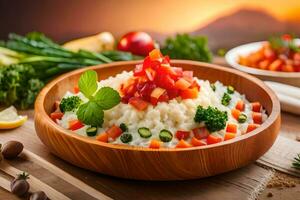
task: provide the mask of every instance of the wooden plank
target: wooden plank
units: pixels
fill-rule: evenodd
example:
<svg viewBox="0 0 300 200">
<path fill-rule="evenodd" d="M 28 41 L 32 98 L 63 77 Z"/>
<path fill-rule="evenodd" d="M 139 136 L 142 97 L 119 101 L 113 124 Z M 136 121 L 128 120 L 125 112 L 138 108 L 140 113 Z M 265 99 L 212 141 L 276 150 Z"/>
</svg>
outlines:
<svg viewBox="0 0 300 200">
<path fill-rule="evenodd" d="M 57 176 L 61 177 L 66 181 L 79 189 L 84 192 L 88 194 L 96 199 L 107 200 L 112 199 L 98 191 L 86 184 L 82 181 L 74 177 L 68 173 L 62 170 L 51 163 L 45 160 L 39 156 L 31 152 L 26 149 L 24 149 L 22 155 L 25 159 L 36 163 L 43 167 L 49 171 L 53 173 Z"/>
<path fill-rule="evenodd" d="M 70 200 L 70 198 L 69 198 L 63 194 L 57 191 L 48 185 L 42 182 L 38 179 L 31 175 L 29 179 L 27 180 L 30 185 L 30 190 L 34 192 L 35 191 L 44 191 L 50 199 L 63 200 Z M 12 176 L 17 176 L 15 175 L 20 174 L 23 172 L 18 169 L 8 164 L 3 160 L 0 165 L 0 169 L 8 174 Z"/>
<path fill-rule="evenodd" d="M 292 162 L 294 158 L 299 152 L 300 154 L 300 143 L 296 141 L 286 138 L 282 136 L 279 136 L 276 141 L 275 143 L 269 151 L 257 161 L 259 163 L 273 168 L 278 170 L 295 176 L 300 177 L 300 173 L 299 170 L 297 170 L 291 167 L 292 166 Z"/>
</svg>

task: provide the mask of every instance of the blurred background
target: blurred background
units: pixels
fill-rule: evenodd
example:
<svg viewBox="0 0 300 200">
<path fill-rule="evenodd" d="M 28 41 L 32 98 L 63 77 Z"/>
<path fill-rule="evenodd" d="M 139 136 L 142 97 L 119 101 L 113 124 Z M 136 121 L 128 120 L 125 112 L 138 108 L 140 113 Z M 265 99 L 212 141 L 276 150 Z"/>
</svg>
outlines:
<svg viewBox="0 0 300 200">
<path fill-rule="evenodd" d="M 39 31 L 44 33 L 60 43 L 71 39 L 94 34 L 104 31 L 110 31 L 117 39 L 129 31 L 141 30 L 148 32 L 152 37 L 158 41 L 164 40 L 166 36 L 185 32 L 193 34 L 199 34 L 208 36 L 210 49 L 214 50 L 221 48 L 228 48 L 251 41 L 264 40 L 269 36 L 275 34 L 287 33 L 300 34 L 300 0 L 267 0 L 263 1 L 259 0 L 253 0 L 249 1 L 243 0 L 216 0 L 212 1 L 198 0 L 186 0 L 182 1 L 168 0 L 161 0 L 157 1 L 149 0 L 112 0 L 108 1 L 100 0 L 74 0 L 70 1 L 52 0 L 44 0 L 40 1 L 34 0 L 19 1 L 15 0 L 0 0 L 0 39 L 6 39 L 9 32 L 24 34 L 31 31 Z"/>
</svg>

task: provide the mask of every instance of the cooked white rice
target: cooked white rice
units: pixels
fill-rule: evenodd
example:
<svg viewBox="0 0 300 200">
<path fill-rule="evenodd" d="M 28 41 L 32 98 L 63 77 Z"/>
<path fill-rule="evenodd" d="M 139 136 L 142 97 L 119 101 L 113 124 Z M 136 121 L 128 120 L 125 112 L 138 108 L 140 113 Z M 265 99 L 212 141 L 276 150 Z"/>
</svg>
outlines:
<svg viewBox="0 0 300 200">
<path fill-rule="evenodd" d="M 150 139 L 141 138 L 137 131 L 141 127 L 146 127 L 150 129 L 152 133 L 151 139 L 155 138 L 159 139 L 159 132 L 163 129 L 168 129 L 174 134 L 178 130 L 192 130 L 192 129 L 203 125 L 194 122 L 194 118 L 197 106 L 201 105 L 205 108 L 209 106 L 217 107 L 220 110 L 228 112 L 228 119 L 227 123 L 234 123 L 238 126 L 237 136 L 246 133 L 248 124 L 253 123 L 251 106 L 245 97 L 236 91 L 230 96 L 232 98 L 228 107 L 222 105 L 221 100 L 224 93 L 228 88 L 219 82 L 215 82 L 216 91 L 213 91 L 210 86 L 210 82 L 202 80 L 196 79 L 198 82 L 201 88 L 197 98 L 183 100 L 179 97 L 171 100 L 168 103 L 164 102 L 159 103 L 154 107 L 150 104 L 145 111 L 139 111 L 129 104 L 121 103 L 109 110 L 105 111 L 103 127 L 98 129 L 98 135 L 113 125 L 120 125 L 121 123 L 125 123 L 133 137 L 133 141 L 128 144 L 149 147 Z M 108 86 L 118 90 L 121 84 L 133 76 L 132 72 L 124 72 L 115 76 L 99 82 L 98 87 Z M 231 115 L 231 111 L 235 106 L 238 100 L 243 100 L 245 103 L 245 108 L 244 112 L 247 116 L 247 121 L 242 124 L 238 123 Z M 67 129 L 69 120 L 77 119 L 75 112 L 66 112 L 61 120 L 57 120 L 58 124 Z M 174 136 L 171 142 L 164 143 L 164 147 L 175 147 L 178 141 Z M 75 131 L 78 134 L 86 136 L 86 130 L 89 126 L 84 126 L 84 127 Z M 73 94 L 71 92 L 67 92 L 64 96 L 76 95 L 80 97 L 83 101 L 87 101 L 81 93 Z M 218 134 L 224 136 L 226 130 L 222 130 L 212 134 Z M 119 138 L 110 142 L 123 144 Z M 267 118 L 267 114 L 263 113 L 263 121 Z"/>
</svg>

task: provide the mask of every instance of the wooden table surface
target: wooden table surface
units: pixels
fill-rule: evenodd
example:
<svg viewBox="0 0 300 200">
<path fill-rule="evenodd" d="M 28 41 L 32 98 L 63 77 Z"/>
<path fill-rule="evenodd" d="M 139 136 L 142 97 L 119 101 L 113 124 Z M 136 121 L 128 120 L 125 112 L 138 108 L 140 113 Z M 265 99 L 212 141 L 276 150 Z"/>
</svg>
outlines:
<svg viewBox="0 0 300 200">
<path fill-rule="evenodd" d="M 91 172 L 71 165 L 50 153 L 37 137 L 33 127 L 33 110 L 22 112 L 29 116 L 29 120 L 21 127 L 13 130 L 0 131 L 0 144 L 10 140 L 17 140 L 22 142 L 27 150 L 39 156 L 48 162 L 61 169 L 92 188 L 96 189 L 99 193 L 98 199 L 110 198 L 115 199 L 210 199 L 237 199 L 249 199 L 249 193 L 260 180 L 259 178 L 268 173 L 265 169 L 253 164 L 239 170 L 214 177 L 196 180 L 188 181 L 158 182 L 137 181 L 127 180 L 111 177 Z M 31 175 L 35 177 L 71 199 L 76 199 L 87 200 L 96 198 L 86 192 L 75 184 L 70 184 L 65 177 L 46 168 L 43 163 L 36 163 L 35 160 L 26 159 L 26 155 L 15 160 L 9 161 L 6 163 L 22 171 L 26 171 Z M 291 139 L 295 140 L 296 135 L 300 135 L 300 116 L 298 116 L 286 113 L 282 113 L 282 124 L 280 134 Z M 270 191 L 275 194 L 271 199 L 300 199 L 300 184 L 293 188 L 279 190 L 267 188 L 258 199 L 270 199 L 267 196 Z M 0 199 L 19 199 L 3 189 L 0 189 Z M 0 177 L 4 177 L 7 179 L 12 179 L 11 175 L 1 172 Z M 258 177 L 254 181 L 252 177 Z M 221 191 L 221 193 L 217 193 L 214 191 Z M 242 182 L 248 184 L 238 184 Z"/>
</svg>

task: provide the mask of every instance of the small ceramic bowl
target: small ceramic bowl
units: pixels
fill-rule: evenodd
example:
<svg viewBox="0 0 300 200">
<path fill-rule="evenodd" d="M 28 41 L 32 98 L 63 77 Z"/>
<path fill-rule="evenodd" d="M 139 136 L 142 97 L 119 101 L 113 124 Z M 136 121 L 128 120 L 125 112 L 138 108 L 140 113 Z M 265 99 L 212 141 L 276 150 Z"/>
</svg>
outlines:
<svg viewBox="0 0 300 200">
<path fill-rule="evenodd" d="M 279 82 L 283 83 L 300 87 L 300 72 L 278 72 L 266 70 L 259 69 L 245 66 L 238 63 L 239 56 L 244 56 L 256 51 L 262 47 L 262 44 L 266 41 L 260 41 L 262 42 L 257 42 L 245 44 L 234 48 L 228 51 L 225 57 L 227 63 L 234 68 L 244 72 L 248 73 L 257 77 L 263 80 L 266 80 Z M 295 39 L 295 43 L 300 46 L 300 39 Z"/>
</svg>

